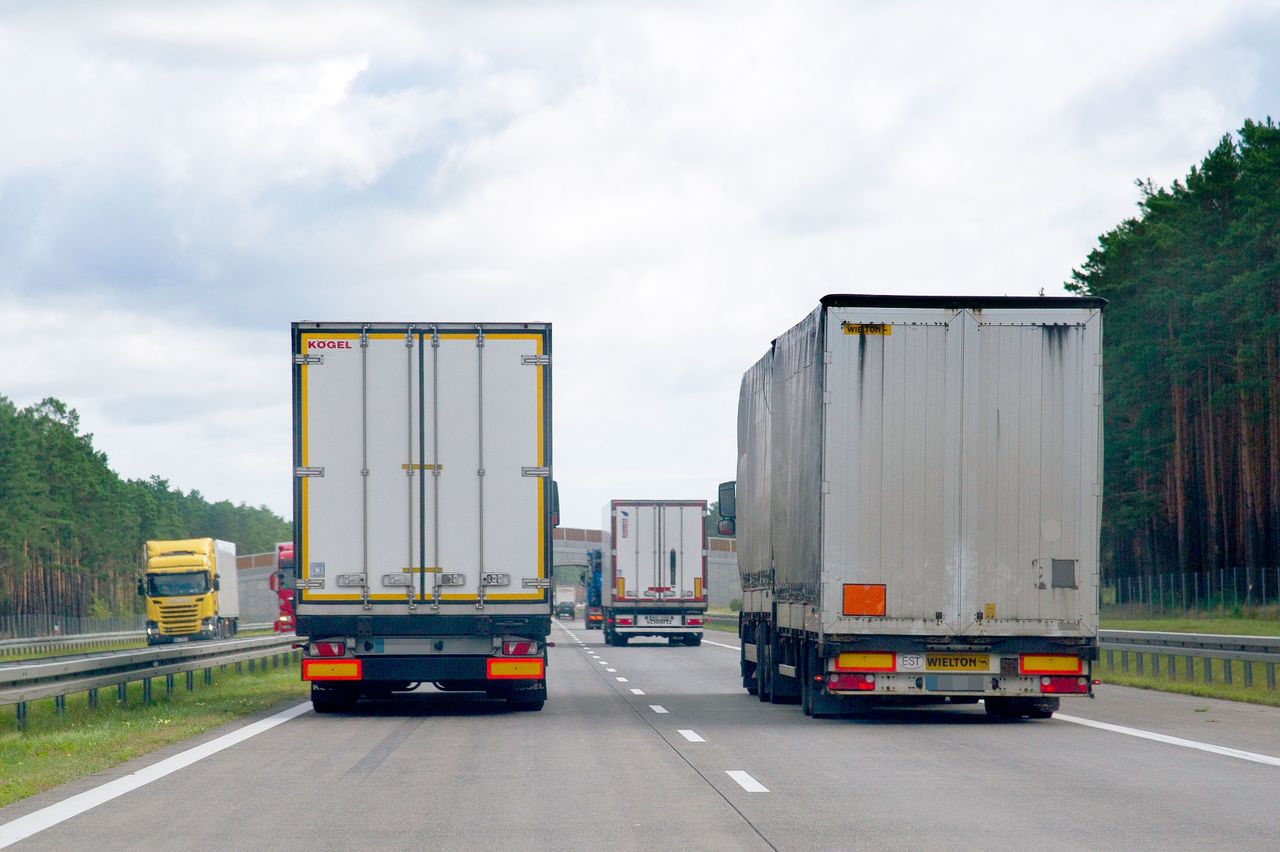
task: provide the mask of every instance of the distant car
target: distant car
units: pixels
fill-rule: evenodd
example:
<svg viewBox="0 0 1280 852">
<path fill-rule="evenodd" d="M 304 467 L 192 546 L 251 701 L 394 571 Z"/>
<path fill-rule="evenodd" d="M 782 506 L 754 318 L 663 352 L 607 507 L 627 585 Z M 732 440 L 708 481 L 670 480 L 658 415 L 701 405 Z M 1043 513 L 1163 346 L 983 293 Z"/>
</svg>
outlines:
<svg viewBox="0 0 1280 852">
<path fill-rule="evenodd" d="M 584 620 L 585 628 L 589 630 L 593 629 L 597 630 L 601 630 L 603 626 L 603 610 L 599 607 L 586 607 L 584 614 Z"/>
<path fill-rule="evenodd" d="M 570 601 L 557 603 L 555 609 L 555 617 L 560 618 L 574 619 L 576 612 L 574 603 Z"/>
</svg>

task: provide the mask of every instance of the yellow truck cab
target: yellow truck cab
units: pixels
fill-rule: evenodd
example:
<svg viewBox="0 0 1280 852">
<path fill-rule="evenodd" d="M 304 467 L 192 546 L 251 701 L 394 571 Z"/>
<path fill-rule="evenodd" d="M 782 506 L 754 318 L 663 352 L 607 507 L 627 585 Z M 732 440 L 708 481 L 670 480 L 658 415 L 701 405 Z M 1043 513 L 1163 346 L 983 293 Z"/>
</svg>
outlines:
<svg viewBox="0 0 1280 852">
<path fill-rule="evenodd" d="M 188 640 L 226 638 L 236 634 L 239 611 L 238 582 L 236 570 L 236 548 L 233 543 L 207 538 L 180 540 L 147 541 L 144 554 L 144 573 L 138 582 L 138 594 L 146 599 L 146 632 L 149 645 Z"/>
</svg>

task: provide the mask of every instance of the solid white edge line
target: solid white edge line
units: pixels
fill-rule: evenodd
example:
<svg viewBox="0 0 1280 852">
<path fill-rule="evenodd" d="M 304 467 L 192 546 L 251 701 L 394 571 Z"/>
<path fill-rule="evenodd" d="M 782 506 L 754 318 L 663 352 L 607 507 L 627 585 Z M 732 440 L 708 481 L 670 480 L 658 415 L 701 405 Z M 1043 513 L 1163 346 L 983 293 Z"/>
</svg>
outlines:
<svg viewBox="0 0 1280 852">
<path fill-rule="evenodd" d="M 1145 739 L 1272 766 L 1280 766 L 1280 758 L 1181 738 L 1059 713 L 1055 713 L 1053 718 L 1063 721 Z"/>
<path fill-rule="evenodd" d="M 684 729 L 678 729 L 678 733 L 682 735 L 688 742 L 695 743 L 702 743 L 706 740 L 692 730 Z"/>
<path fill-rule="evenodd" d="M 668 714 L 669 712 L 666 708 L 660 705 L 649 705 L 650 709 L 657 714 Z"/>
<path fill-rule="evenodd" d="M 312 704 L 308 701 L 157 762 L 130 774 L 31 813 L 0 826 L 0 848 L 6 847 L 186 767 L 270 729 L 310 710 Z"/>
<path fill-rule="evenodd" d="M 770 792 L 767 788 L 755 779 L 747 772 L 740 770 L 726 770 L 726 773 L 747 792 Z"/>
<path fill-rule="evenodd" d="M 733 650 L 741 650 L 740 646 L 735 646 L 707 640 L 704 635 L 703 643 Z"/>
<path fill-rule="evenodd" d="M 635 688 L 631 688 L 631 693 L 635 695 L 643 695 L 646 693 L 641 689 Z"/>
</svg>

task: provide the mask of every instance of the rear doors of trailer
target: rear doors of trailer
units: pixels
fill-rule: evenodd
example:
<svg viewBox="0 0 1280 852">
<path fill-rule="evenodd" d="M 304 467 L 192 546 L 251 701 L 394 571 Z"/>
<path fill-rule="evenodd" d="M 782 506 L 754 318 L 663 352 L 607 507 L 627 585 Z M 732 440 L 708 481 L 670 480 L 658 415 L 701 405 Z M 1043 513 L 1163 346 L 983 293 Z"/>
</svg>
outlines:
<svg viewBox="0 0 1280 852">
<path fill-rule="evenodd" d="M 919 634 L 1090 635 L 1096 633 L 1097 553 L 1100 498 L 1101 310 L 1082 307 L 830 307 L 826 316 L 825 349 L 822 578 L 826 631 Z M 882 600 L 882 617 L 858 618 L 872 613 Z"/>
<path fill-rule="evenodd" d="M 295 516 L 298 520 L 299 614 L 339 614 L 353 609 L 392 612 L 473 613 L 493 606 L 515 613 L 546 613 L 551 569 L 550 325 L 359 324 L 294 323 L 294 400 Z"/>
<path fill-rule="evenodd" d="M 675 604 L 706 603 L 706 545 L 703 526 L 706 503 L 701 501 L 627 501 L 615 500 L 605 509 L 614 569 L 604 582 L 611 583 L 614 605 Z"/>
</svg>

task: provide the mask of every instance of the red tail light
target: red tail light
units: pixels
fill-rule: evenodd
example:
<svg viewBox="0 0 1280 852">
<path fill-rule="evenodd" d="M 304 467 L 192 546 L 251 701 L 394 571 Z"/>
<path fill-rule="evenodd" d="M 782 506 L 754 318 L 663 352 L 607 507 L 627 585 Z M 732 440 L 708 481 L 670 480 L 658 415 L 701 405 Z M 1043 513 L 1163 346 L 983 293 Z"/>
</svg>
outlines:
<svg viewBox="0 0 1280 852">
<path fill-rule="evenodd" d="M 1040 679 L 1040 688 L 1042 693 L 1049 694 L 1084 694 L 1088 692 L 1089 686 L 1089 679 L 1085 677 L 1061 676 L 1045 676 Z"/>
<path fill-rule="evenodd" d="M 632 625 L 632 618 L 619 616 L 617 619 L 617 624 L 623 626 L 628 626 Z"/>
<path fill-rule="evenodd" d="M 867 673 L 833 673 L 828 676 L 828 688 L 833 691 L 870 691 L 875 689 L 875 675 Z"/>
<path fill-rule="evenodd" d="M 686 625 L 691 626 L 701 626 L 703 623 L 703 619 L 699 617 L 686 617 Z"/>
<path fill-rule="evenodd" d="M 345 642 L 317 642 L 311 644 L 308 648 L 308 655 L 320 657 L 340 657 L 345 655 L 346 651 L 346 647 Z"/>
<path fill-rule="evenodd" d="M 518 640 L 514 641 L 504 641 L 502 644 L 502 652 L 504 656 L 531 656 L 539 654 L 541 650 L 538 642 L 530 640 Z"/>
</svg>

